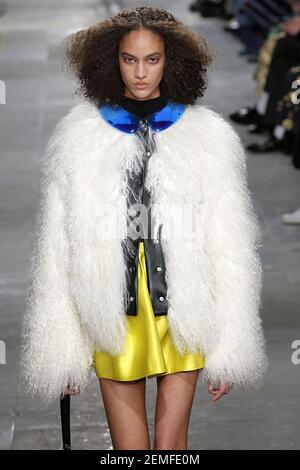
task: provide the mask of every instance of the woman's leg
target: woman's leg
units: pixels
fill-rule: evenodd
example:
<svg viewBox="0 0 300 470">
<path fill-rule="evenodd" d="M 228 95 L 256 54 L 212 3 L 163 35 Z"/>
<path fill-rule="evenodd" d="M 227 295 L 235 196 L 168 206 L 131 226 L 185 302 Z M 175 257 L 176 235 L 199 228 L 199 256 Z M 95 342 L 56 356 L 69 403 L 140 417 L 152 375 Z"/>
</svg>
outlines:
<svg viewBox="0 0 300 470">
<path fill-rule="evenodd" d="M 134 450 L 141 449 L 150 450 L 150 438 L 149 434 L 146 410 L 145 387 L 145 378 L 132 381 L 119 381 L 103 378 L 99 378 L 100 387 L 108 423 L 110 430 L 113 447 L 114 450 Z"/>
<path fill-rule="evenodd" d="M 180 372 L 157 377 L 157 396 L 155 414 L 155 432 L 154 445 L 153 449 L 162 449 L 187 450 L 188 425 L 196 386 L 199 373 L 199 369 L 192 371 Z"/>
</svg>

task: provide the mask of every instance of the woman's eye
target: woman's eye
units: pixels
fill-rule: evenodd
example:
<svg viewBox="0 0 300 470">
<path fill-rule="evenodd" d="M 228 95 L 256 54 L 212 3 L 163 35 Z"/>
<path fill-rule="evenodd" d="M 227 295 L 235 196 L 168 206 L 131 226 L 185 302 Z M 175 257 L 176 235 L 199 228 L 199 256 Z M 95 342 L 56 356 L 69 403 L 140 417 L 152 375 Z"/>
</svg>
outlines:
<svg viewBox="0 0 300 470">
<path fill-rule="evenodd" d="M 132 58 L 124 58 L 124 60 L 126 63 L 130 63 L 135 60 Z M 159 58 L 153 58 L 149 59 L 150 63 L 157 63 L 158 59 Z"/>
</svg>

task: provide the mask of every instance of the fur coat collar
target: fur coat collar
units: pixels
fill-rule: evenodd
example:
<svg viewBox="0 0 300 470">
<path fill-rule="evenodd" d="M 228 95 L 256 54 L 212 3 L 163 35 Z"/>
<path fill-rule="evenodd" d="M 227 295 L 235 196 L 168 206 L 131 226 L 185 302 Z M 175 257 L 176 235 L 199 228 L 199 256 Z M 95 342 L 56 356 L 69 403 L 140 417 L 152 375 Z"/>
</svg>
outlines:
<svg viewBox="0 0 300 470">
<path fill-rule="evenodd" d="M 142 161 L 143 148 L 135 133 L 120 132 L 103 118 L 94 104 L 84 101 L 72 108 L 57 124 L 48 143 L 43 162 L 40 211 L 36 222 L 35 237 L 23 331 L 22 369 L 28 392 L 48 402 L 58 397 L 68 382 L 79 384 L 82 390 L 86 387 L 92 367 L 94 347 L 114 354 L 121 353 L 127 324 L 124 309 L 125 266 L 121 244 L 126 228 L 126 201 L 128 188 L 125 183 L 126 171 L 136 172 Z M 206 356 L 202 378 L 216 384 L 221 380 L 229 382 L 233 388 L 252 388 L 259 384 L 268 364 L 261 320 L 259 313 L 262 270 L 257 249 L 261 240 L 260 228 L 253 206 L 247 182 L 246 157 L 239 137 L 231 125 L 219 114 L 204 105 L 186 105 L 179 119 L 166 129 L 154 133 L 156 148 L 149 161 L 145 184 L 152 194 L 152 213 L 157 224 L 163 224 L 162 239 L 168 289 L 170 331 L 176 347 L 182 354 L 187 349 L 201 352 Z"/>
</svg>

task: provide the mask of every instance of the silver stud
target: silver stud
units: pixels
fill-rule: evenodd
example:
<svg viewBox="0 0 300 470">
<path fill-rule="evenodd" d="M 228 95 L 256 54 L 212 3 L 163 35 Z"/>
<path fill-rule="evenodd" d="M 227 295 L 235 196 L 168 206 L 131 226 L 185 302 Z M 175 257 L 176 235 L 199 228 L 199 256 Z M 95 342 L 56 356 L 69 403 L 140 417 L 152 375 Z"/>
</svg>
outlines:
<svg viewBox="0 0 300 470">
<path fill-rule="evenodd" d="M 134 301 L 135 297 L 133 296 L 131 296 L 130 299 L 130 301 Z"/>
<path fill-rule="evenodd" d="M 150 156 L 151 154 L 151 152 L 147 151 L 146 154 L 146 156 Z"/>
<path fill-rule="evenodd" d="M 159 266 L 157 266 L 156 270 L 159 271 L 161 271 L 163 269 Z"/>
<path fill-rule="evenodd" d="M 163 295 L 162 297 L 161 295 L 159 298 L 159 302 L 160 300 L 162 302 L 164 299 Z"/>
<path fill-rule="evenodd" d="M 154 243 L 157 244 L 159 244 L 159 239 L 154 239 Z"/>
</svg>

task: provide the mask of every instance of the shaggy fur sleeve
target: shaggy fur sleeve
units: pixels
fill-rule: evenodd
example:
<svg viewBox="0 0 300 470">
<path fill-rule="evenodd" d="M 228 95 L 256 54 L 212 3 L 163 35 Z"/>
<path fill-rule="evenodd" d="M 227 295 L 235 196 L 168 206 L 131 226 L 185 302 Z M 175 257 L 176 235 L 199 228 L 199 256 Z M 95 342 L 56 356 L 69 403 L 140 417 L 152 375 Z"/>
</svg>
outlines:
<svg viewBox="0 0 300 470">
<path fill-rule="evenodd" d="M 27 301 L 23 326 L 21 350 L 21 373 L 28 392 L 34 397 L 40 398 L 44 403 L 48 404 L 53 400 L 58 399 L 63 389 L 69 383 L 79 385 L 82 392 L 88 381 L 89 367 L 92 361 L 92 346 L 80 323 L 78 312 L 75 307 L 69 294 L 68 262 L 68 239 L 64 224 L 65 212 L 63 193 L 66 187 L 61 163 L 60 148 L 64 138 L 61 122 L 53 134 L 48 145 L 42 173 L 42 183 L 40 208 L 36 223 L 33 255 L 31 260 L 30 281 L 30 286 L 27 293 Z"/>
<path fill-rule="evenodd" d="M 248 187 L 247 178 L 246 157 L 242 143 L 238 135 L 230 124 L 224 121 L 222 133 L 216 154 L 216 158 L 220 158 L 221 164 L 216 163 L 215 171 L 220 173 L 217 178 L 218 184 L 214 197 L 209 244 L 214 265 L 216 284 L 215 296 L 216 300 L 216 342 L 214 347 L 206 357 L 206 365 L 203 376 L 216 385 L 220 381 L 230 383 L 233 388 L 248 389 L 255 388 L 259 385 L 268 365 L 268 361 L 265 350 L 265 342 L 259 310 L 261 302 L 262 269 L 258 249 L 262 238 L 258 219 L 254 211 L 250 192 Z"/>
</svg>

